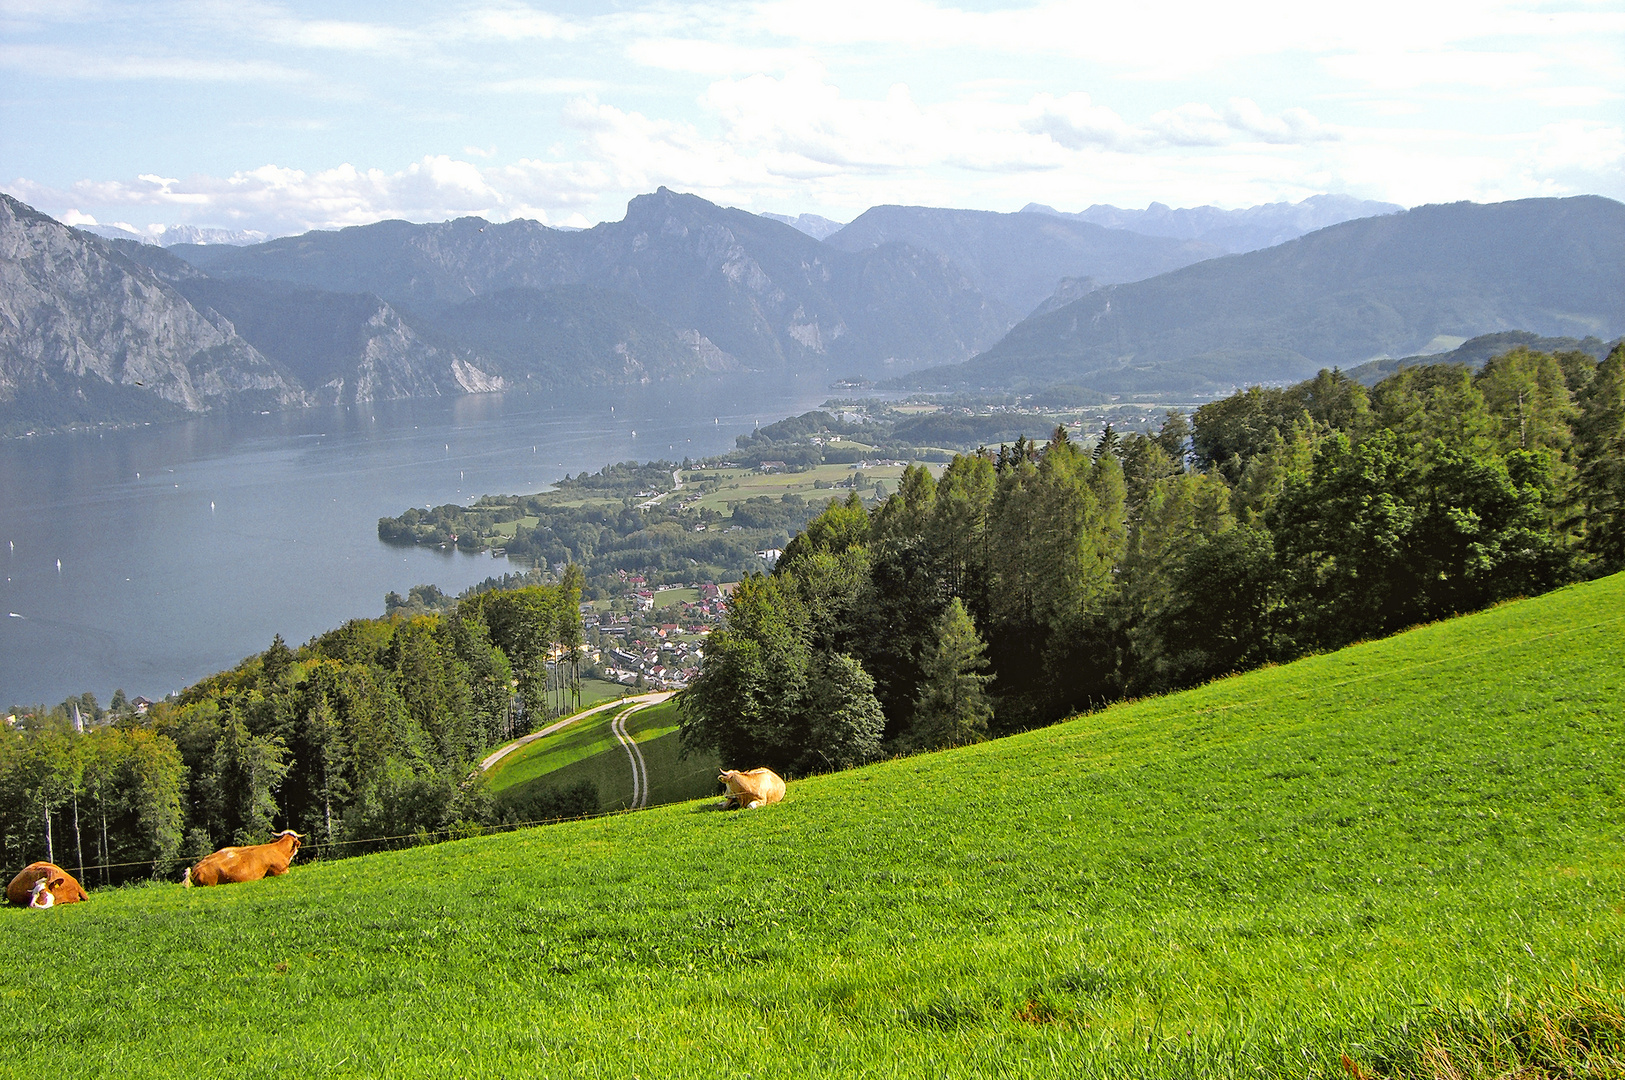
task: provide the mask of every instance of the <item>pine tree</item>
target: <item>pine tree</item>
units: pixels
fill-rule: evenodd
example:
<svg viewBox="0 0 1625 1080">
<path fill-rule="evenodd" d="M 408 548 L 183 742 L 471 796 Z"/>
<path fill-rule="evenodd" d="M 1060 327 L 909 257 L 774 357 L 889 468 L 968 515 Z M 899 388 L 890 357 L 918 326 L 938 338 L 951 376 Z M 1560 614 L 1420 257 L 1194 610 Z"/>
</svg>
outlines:
<svg viewBox="0 0 1625 1080">
<path fill-rule="evenodd" d="M 916 703 L 913 723 L 903 742 L 910 749 L 933 749 L 968 744 L 986 738 L 992 711 L 985 688 L 992 677 L 981 673 L 988 665 L 984 644 L 962 602 L 955 597 L 936 624 L 936 646 L 923 662 L 924 676 Z"/>
<path fill-rule="evenodd" d="M 1587 523 L 1587 547 L 1600 558 L 1604 572 L 1625 568 L 1625 343 L 1615 347 L 1598 367 L 1581 400 L 1581 414 L 1576 425 L 1579 447 L 1580 492 L 1585 504 Z"/>
</svg>

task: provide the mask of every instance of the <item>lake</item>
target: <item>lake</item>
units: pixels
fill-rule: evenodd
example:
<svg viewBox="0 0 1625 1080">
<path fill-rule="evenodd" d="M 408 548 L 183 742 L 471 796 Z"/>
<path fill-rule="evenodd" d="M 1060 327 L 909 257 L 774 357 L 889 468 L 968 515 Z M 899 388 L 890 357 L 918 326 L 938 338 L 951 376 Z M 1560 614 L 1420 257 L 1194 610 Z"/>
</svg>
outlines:
<svg viewBox="0 0 1625 1080">
<path fill-rule="evenodd" d="M 613 461 L 710 456 L 730 450 L 738 433 L 813 408 L 830 396 L 827 375 L 767 381 L 739 379 L 680 388 L 646 387 L 607 396 L 488 395 L 195 420 L 119 431 L 79 432 L 0 442 L 0 705 L 54 704 L 89 689 L 105 705 L 115 688 L 156 699 L 264 649 L 278 632 L 294 646 L 351 618 L 381 616 L 385 593 L 431 582 L 450 594 L 515 567 L 486 555 L 389 547 L 377 540 L 376 521 L 412 506 L 464 502 L 483 494 L 539 492 L 566 473 L 595 471 Z"/>
</svg>

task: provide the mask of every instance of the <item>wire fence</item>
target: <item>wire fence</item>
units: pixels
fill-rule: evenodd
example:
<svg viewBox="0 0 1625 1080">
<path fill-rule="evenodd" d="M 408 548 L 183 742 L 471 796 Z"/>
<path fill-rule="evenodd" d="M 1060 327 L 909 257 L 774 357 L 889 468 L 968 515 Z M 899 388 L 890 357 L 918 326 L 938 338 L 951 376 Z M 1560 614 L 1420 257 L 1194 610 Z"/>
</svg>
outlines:
<svg viewBox="0 0 1625 1080">
<path fill-rule="evenodd" d="M 503 833 L 572 820 L 583 820 L 629 813 L 630 807 L 570 816 L 491 824 L 471 823 L 433 830 L 425 829 L 388 836 L 367 837 L 309 843 L 302 841 L 299 853 L 306 861 L 340 858 L 378 851 L 401 850 L 455 840 Z M 151 877 L 158 878 L 171 871 L 193 864 L 204 856 L 184 857 L 178 855 L 159 859 L 145 859 L 106 863 L 56 864 L 82 878 L 107 871 L 145 867 L 151 869 Z M 361 851 L 347 851 L 361 846 Z"/>
<path fill-rule="evenodd" d="M 454 840 L 497 834 L 573 820 L 584 820 L 628 813 L 638 808 L 628 807 L 510 822 L 488 823 L 467 822 L 438 829 L 422 829 L 394 835 L 311 842 L 301 839 L 300 855 L 307 861 L 340 858 L 380 851 L 401 850 Z M 195 863 L 205 855 L 187 856 L 174 855 L 165 858 L 78 864 L 54 863 L 82 879 L 95 874 L 105 879 L 99 887 L 107 887 L 106 872 L 143 867 L 151 870 L 145 877 L 132 875 L 119 884 L 140 880 L 158 879 Z M 573 721 L 603 710 L 613 711 L 630 705 L 634 712 L 660 702 L 639 702 L 633 697 L 597 703 L 565 719 Z"/>
</svg>

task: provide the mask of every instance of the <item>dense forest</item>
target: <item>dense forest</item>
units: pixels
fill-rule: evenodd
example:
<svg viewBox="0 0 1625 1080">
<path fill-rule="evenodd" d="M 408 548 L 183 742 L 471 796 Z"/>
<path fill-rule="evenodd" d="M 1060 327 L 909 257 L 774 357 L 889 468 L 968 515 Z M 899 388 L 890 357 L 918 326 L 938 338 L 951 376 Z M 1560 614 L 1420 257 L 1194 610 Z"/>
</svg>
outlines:
<svg viewBox="0 0 1625 1080">
<path fill-rule="evenodd" d="M 25 717 L 21 730 L 0 730 L 0 866 L 46 858 L 68 868 L 91 867 L 86 885 L 173 873 L 180 864 L 228 844 L 262 842 L 274 829 L 295 828 L 328 853 L 357 853 L 379 838 L 480 827 L 518 816 L 591 810 L 588 799 L 555 808 L 499 806 L 473 775 L 482 753 L 573 705 L 581 651 L 580 572 L 572 566 L 558 585 L 475 592 L 444 614 L 352 621 L 293 650 L 276 637 L 270 648 L 139 713 L 118 695 L 107 717 L 86 697 L 80 716 L 108 721 L 77 732 L 63 709 Z"/>
<path fill-rule="evenodd" d="M 1168 419 L 1159 432 L 1121 437 L 1108 429 L 1090 451 L 1058 428 L 1051 439 L 955 457 L 939 479 L 913 466 L 896 492 L 871 511 L 855 499 L 832 504 L 792 541 L 771 576 L 752 576 L 731 597 L 727 627 L 710 637 L 700 675 L 683 696 L 685 745 L 715 750 L 732 766 L 767 765 L 796 774 L 841 767 L 888 753 L 952 745 L 1035 725 L 1128 696 L 1155 693 L 1376 636 L 1625 567 L 1625 346 L 1616 346 L 1600 365 L 1587 353 L 1511 350 L 1474 373 L 1459 363 L 1407 367 L 1369 389 L 1332 370 L 1292 387 L 1251 389 Z"/>
</svg>

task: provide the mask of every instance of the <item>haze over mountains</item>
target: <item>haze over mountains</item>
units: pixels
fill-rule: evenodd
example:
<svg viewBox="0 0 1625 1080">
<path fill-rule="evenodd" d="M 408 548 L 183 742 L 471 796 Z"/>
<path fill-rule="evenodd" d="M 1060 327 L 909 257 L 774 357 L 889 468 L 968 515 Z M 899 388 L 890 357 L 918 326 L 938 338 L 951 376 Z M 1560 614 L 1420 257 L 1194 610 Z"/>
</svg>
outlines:
<svg viewBox="0 0 1625 1080">
<path fill-rule="evenodd" d="M 1324 367 L 1351 367 L 1381 356 L 1409 356 L 1496 330 L 1526 330 L 1543 335 L 1612 338 L 1625 331 L 1625 205 L 1595 195 L 1481 205 L 1466 203 L 1421 207 L 1402 213 L 1349 221 L 1271 248 L 1214 259 L 1140 282 L 1104 288 L 1022 322 L 992 348 L 965 364 L 913 373 L 909 386 L 952 385 L 1019 389 L 1071 383 L 1106 392 L 1216 392 L 1253 382 L 1299 380 Z"/>
<path fill-rule="evenodd" d="M 848 252 L 861 252 L 899 243 L 938 254 L 960 269 L 978 290 L 1001 305 L 1013 324 L 1054 293 L 1059 283 L 1085 269 L 1090 278 L 1103 284 L 1136 281 L 1225 253 L 1222 249 L 1202 242 L 1147 235 L 1044 214 L 1005 214 L 981 211 L 895 206 L 872 208 L 824 241 L 829 245 Z"/>
<path fill-rule="evenodd" d="M 1303 378 L 1321 367 L 1448 349 L 1467 337 L 1509 330 L 1607 339 L 1625 330 L 1625 206 L 1597 197 L 1407 210 L 1335 196 L 1239 211 L 1093 208 L 1072 217 L 1032 208 L 1016 214 L 900 206 L 875 207 L 844 227 L 808 214 L 787 223 L 662 189 L 631 201 L 624 220 L 577 231 L 473 218 L 423 225 L 392 221 L 241 246 L 106 239 L 68 228 L 5 196 L 0 211 L 0 426 L 148 419 L 226 406 L 262 408 L 525 388 L 621 386 L 744 370 L 901 376 L 907 386 L 1030 388 L 1069 384 L 1103 392 L 1209 393 L 1249 382 Z M 1381 211 L 1243 255 L 1221 253 L 1332 216 Z M 1117 215 L 1135 231 L 1080 219 Z"/>
<path fill-rule="evenodd" d="M 232 230 L 183 224 L 166 226 L 159 232 L 145 232 L 116 224 L 108 225 L 79 225 L 80 230 L 106 239 L 127 240 L 164 247 L 169 247 L 181 244 L 221 244 L 241 246 L 263 242 L 268 239 L 267 234 L 256 230 Z"/>
<path fill-rule="evenodd" d="M 1146 210 L 1127 210 L 1099 203 L 1077 213 L 1064 213 L 1042 204 L 1032 203 L 1023 208 L 1023 213 L 1038 213 L 1150 235 L 1205 242 L 1227 253 L 1240 253 L 1280 244 L 1304 234 L 1350 220 L 1400 212 L 1406 208 L 1395 204 L 1359 199 L 1345 195 L 1328 194 L 1309 197 L 1296 204 L 1281 202 L 1228 211 L 1212 206 L 1175 209 L 1154 201 Z"/>
</svg>

